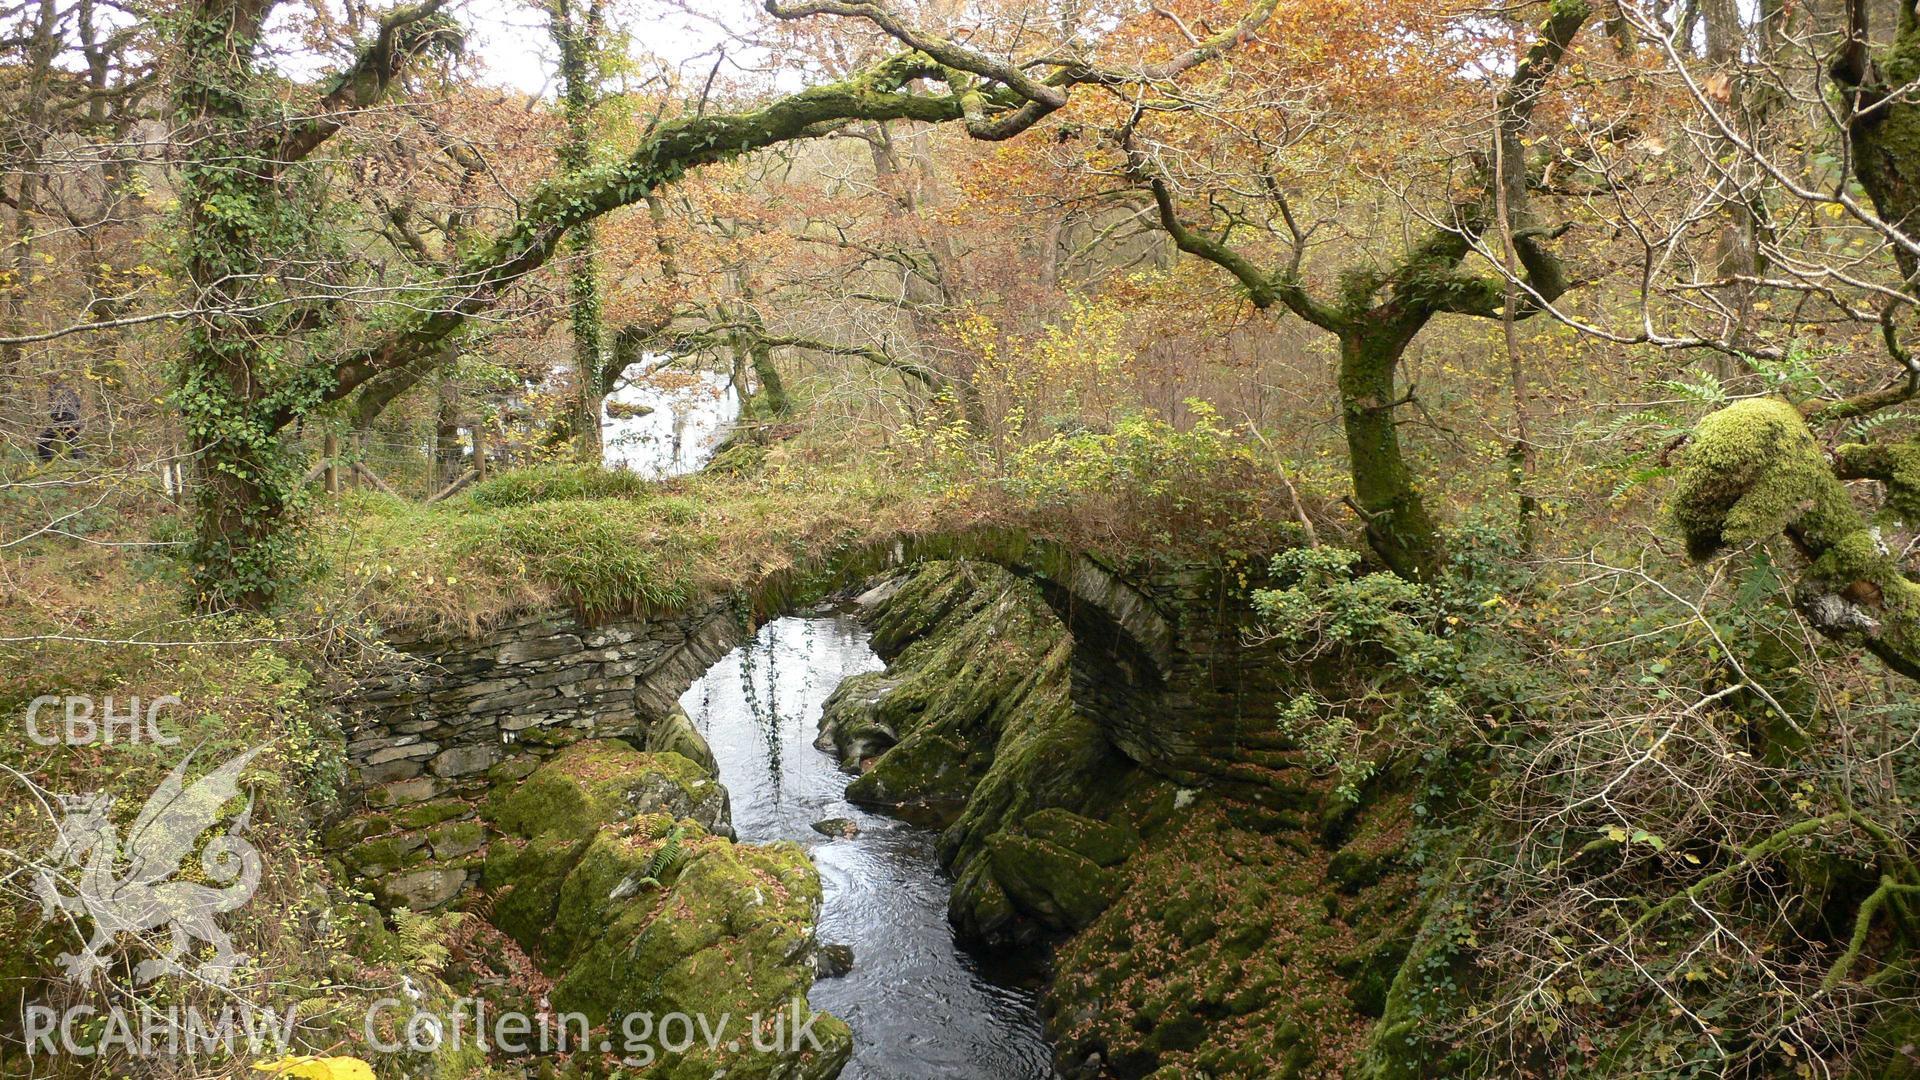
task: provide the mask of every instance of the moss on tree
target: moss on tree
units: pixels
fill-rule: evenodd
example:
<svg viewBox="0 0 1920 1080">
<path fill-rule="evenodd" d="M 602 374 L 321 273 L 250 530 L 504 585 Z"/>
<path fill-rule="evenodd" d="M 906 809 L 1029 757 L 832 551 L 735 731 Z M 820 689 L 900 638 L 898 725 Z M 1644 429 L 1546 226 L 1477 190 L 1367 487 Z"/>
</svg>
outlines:
<svg viewBox="0 0 1920 1080">
<path fill-rule="evenodd" d="M 1798 409 L 1782 399 L 1744 400 L 1710 415 L 1697 426 L 1679 474 L 1672 511 L 1694 558 L 1705 558 L 1730 545 L 1761 542 L 1784 533 L 1806 557 L 1808 565 L 1795 584 L 1795 603 L 1814 625 L 1833 638 L 1868 649 L 1901 673 L 1920 678 L 1920 588 L 1904 576 L 1896 559 L 1858 509 L 1808 429 Z"/>
</svg>

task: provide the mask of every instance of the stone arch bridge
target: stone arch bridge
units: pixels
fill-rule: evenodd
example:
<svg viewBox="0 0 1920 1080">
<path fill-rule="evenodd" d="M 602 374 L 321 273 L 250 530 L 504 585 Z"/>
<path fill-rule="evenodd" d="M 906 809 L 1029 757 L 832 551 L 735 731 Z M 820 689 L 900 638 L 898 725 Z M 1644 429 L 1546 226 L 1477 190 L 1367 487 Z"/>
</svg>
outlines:
<svg viewBox="0 0 1920 1080">
<path fill-rule="evenodd" d="M 680 696 L 703 672 L 770 618 L 797 609 L 826 593 L 925 560 L 969 560 L 995 564 L 1034 584 L 1073 636 L 1072 695 L 1077 710 L 1100 724 L 1115 747 L 1145 768 L 1184 785 L 1231 785 L 1242 795 L 1260 802 L 1267 759 L 1279 751 L 1273 713 L 1284 665 L 1245 638 L 1252 617 L 1242 570 L 1147 559 L 1124 563 L 1029 533 L 998 527 L 903 535 L 831 553 L 809 565 L 780 571 L 683 608 L 588 624 L 570 611 L 535 613 L 467 638 L 400 638 L 393 643 L 413 661 L 356 688 L 349 706 L 350 809 L 380 814 L 404 827 L 372 856 L 348 861 L 393 902 L 433 907 L 460 893 L 478 873 L 468 858 L 487 842 L 477 822 L 461 827 L 459 806 L 532 772 L 542 758 L 581 739 L 617 737 L 654 749 Z M 349 848 L 357 837 L 335 834 L 331 846 Z"/>
</svg>

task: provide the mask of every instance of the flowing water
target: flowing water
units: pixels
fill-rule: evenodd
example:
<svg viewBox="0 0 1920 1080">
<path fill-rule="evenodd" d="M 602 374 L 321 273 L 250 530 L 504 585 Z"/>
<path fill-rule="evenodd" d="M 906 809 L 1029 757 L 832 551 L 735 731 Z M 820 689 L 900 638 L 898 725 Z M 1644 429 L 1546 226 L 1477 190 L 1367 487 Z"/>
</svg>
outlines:
<svg viewBox="0 0 1920 1080">
<path fill-rule="evenodd" d="M 686 692 L 681 703 L 712 746 L 731 798 L 735 826 L 742 842 L 796 841 L 808 848 L 821 874 L 825 897 L 819 932 L 821 942 L 851 945 L 855 964 L 847 976 L 815 982 L 810 1004 L 845 1019 L 857 1044 L 844 1080 L 1022 1080 L 1054 1077 L 1036 1006 L 1036 992 L 1005 971 L 959 948 L 945 917 L 949 884 L 934 853 L 934 831 L 854 807 L 842 797 L 848 780 L 831 753 L 813 747 L 823 702 L 844 677 L 884 666 L 868 647 L 866 632 L 850 616 L 780 618 L 764 626 L 754 640 L 720 661 Z M 860 829 L 854 837 L 827 839 L 810 826 L 825 818 L 851 818 Z"/>
<path fill-rule="evenodd" d="M 741 404 L 737 390 L 726 376 L 708 371 L 680 371 L 666 368 L 669 358 L 650 354 L 635 367 L 629 377 L 607 397 L 602 416 L 603 463 L 607 468 L 626 469 L 656 480 L 698 471 L 711 458 L 739 416 Z"/>
</svg>

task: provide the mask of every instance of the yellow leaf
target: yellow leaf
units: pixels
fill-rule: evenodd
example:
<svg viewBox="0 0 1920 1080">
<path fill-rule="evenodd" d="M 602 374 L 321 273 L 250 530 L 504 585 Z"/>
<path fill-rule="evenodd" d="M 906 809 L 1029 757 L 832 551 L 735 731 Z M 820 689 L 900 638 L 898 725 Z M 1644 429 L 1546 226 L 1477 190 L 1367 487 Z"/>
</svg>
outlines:
<svg viewBox="0 0 1920 1080">
<path fill-rule="evenodd" d="M 271 1062 L 256 1062 L 253 1067 L 258 1071 L 303 1080 L 374 1080 L 374 1074 L 369 1064 L 357 1058 L 339 1057 L 290 1056 Z"/>
</svg>

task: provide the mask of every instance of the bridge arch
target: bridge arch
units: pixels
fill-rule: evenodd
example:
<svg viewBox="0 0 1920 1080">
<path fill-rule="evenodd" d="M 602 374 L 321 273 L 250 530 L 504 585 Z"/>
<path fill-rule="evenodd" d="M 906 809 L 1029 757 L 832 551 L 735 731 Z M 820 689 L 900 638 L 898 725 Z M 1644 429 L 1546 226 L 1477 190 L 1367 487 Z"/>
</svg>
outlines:
<svg viewBox="0 0 1920 1080">
<path fill-rule="evenodd" d="M 468 637 L 395 640 L 410 662 L 357 688 L 348 710 L 349 805 L 355 810 L 429 821 L 531 772 L 541 758 L 580 739 L 618 737 L 644 746 L 657 737 L 685 689 L 763 622 L 888 570 L 931 560 L 968 560 L 993 564 L 1033 583 L 1073 637 L 1072 694 L 1076 708 L 1103 726 L 1115 747 L 1140 764 L 1184 783 L 1229 782 L 1242 743 L 1268 744 L 1272 727 L 1273 661 L 1245 648 L 1245 588 L 1216 568 L 1143 559 L 1125 564 L 1050 538 L 1000 526 L 899 534 L 831 551 L 674 610 L 590 623 L 567 611 L 536 612 Z M 389 899 L 418 907 L 442 904 L 473 881 L 457 867 L 420 867 L 400 864 L 358 868 L 385 882 Z"/>
</svg>

